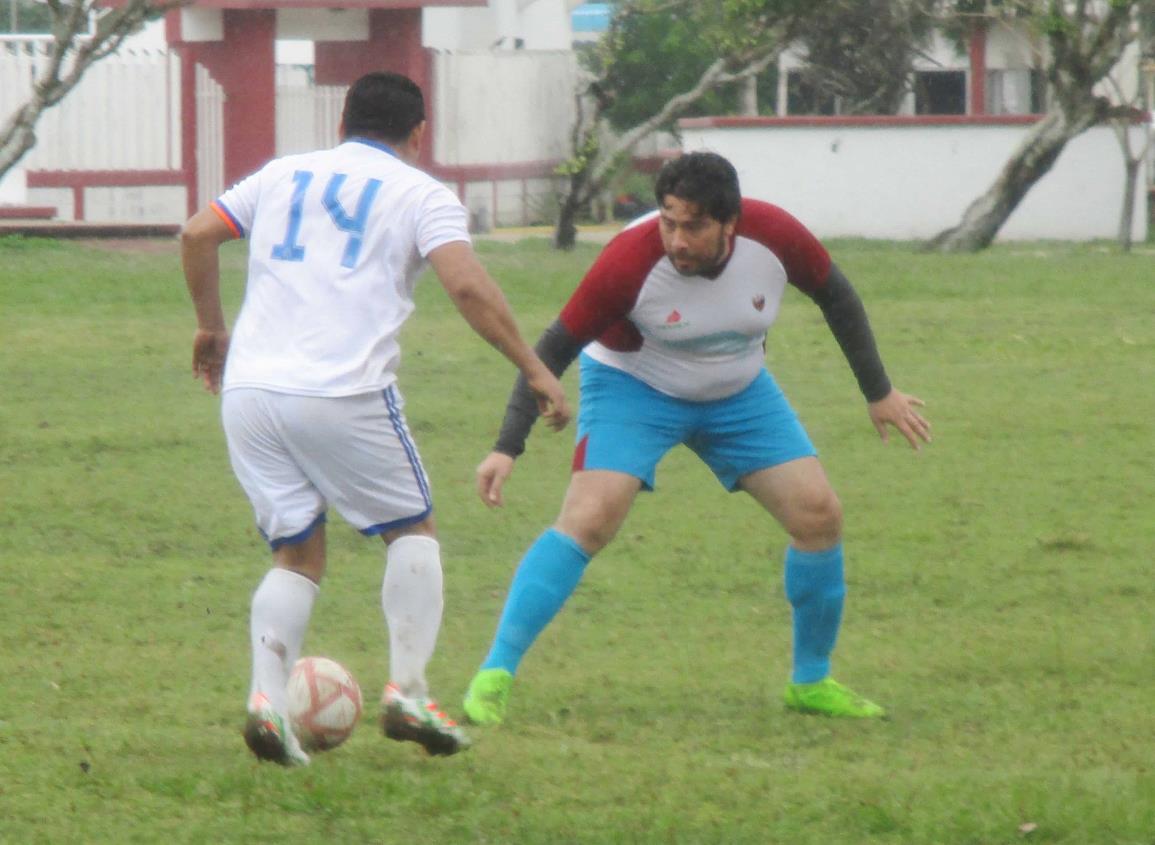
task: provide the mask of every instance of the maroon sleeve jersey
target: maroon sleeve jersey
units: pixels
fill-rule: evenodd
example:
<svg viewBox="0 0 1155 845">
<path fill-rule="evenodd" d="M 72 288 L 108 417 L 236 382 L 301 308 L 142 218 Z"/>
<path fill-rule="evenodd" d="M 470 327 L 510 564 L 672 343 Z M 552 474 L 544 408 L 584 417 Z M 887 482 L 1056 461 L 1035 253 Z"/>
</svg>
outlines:
<svg viewBox="0 0 1155 845">
<path fill-rule="evenodd" d="M 729 257 L 719 273 L 713 277 L 680 275 L 666 256 L 660 237 L 658 211 L 628 226 L 605 247 L 559 316 L 566 329 L 579 341 L 591 341 L 585 351 L 596 360 L 629 373 L 665 394 L 694 401 L 714 400 L 732 395 L 747 387 L 764 365 L 764 339 L 777 314 L 786 283 L 808 291 L 822 287 L 830 270 L 830 256 L 815 236 L 785 210 L 761 201 L 744 199 Z"/>
</svg>

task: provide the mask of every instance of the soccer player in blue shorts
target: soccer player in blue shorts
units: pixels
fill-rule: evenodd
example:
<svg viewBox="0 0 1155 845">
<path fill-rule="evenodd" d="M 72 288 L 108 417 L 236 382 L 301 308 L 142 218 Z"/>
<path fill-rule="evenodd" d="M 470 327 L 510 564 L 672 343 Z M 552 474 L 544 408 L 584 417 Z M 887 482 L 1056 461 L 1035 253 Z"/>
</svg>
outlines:
<svg viewBox="0 0 1155 845">
<path fill-rule="evenodd" d="M 537 346 L 538 355 L 559 375 L 580 355 L 581 397 L 573 472 L 559 517 L 532 545 L 516 570 L 490 651 L 466 692 L 464 712 L 477 725 L 503 722 L 513 681 L 524 654 L 576 588 L 589 561 L 615 537 L 640 490 L 653 488 L 656 465 L 671 448 L 684 443 L 708 465 L 725 489 L 747 492 L 781 524 L 791 538 L 785 557 L 785 591 L 793 612 L 793 669 L 783 697 L 787 707 L 798 712 L 860 718 L 884 717 L 884 709 L 831 678 L 831 656 L 840 626 L 845 592 L 840 503 L 797 416 L 765 367 L 765 339 L 787 285 L 800 289 L 820 307 L 867 401 L 870 418 L 884 442 L 892 425 L 917 449 L 930 439 L 930 425 L 917 410 L 924 402 L 892 387 L 880 358 L 862 301 L 816 237 L 788 213 L 769 203 L 742 197 L 734 166 L 717 154 L 701 152 L 684 155 L 664 165 L 654 186 L 658 209 L 627 227 L 607 245 Z M 520 379 L 515 385 L 495 449 L 477 468 L 478 493 L 490 507 L 502 505 L 502 490 L 537 415 L 532 395 Z"/>
</svg>

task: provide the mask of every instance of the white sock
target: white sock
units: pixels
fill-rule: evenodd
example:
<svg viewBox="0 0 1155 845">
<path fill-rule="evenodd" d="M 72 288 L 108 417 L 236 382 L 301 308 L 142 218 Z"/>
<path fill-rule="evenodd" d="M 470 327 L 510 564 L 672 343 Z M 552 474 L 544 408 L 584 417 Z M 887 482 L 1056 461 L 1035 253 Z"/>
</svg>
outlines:
<svg viewBox="0 0 1155 845">
<path fill-rule="evenodd" d="M 308 578 L 290 570 L 277 567 L 268 571 L 254 593 L 252 598 L 250 631 L 253 662 L 253 670 L 250 697 L 259 692 L 267 696 L 271 705 L 281 714 L 286 710 L 286 686 L 289 672 L 299 657 L 315 599 L 320 587 Z"/>
<path fill-rule="evenodd" d="M 389 544 L 386 556 L 387 563 L 382 588 L 382 606 L 389 632 L 390 648 L 390 679 L 407 697 L 428 697 L 425 669 L 433 654 L 441 622 L 443 607 L 443 579 L 438 542 L 429 536 L 406 535 Z"/>
</svg>

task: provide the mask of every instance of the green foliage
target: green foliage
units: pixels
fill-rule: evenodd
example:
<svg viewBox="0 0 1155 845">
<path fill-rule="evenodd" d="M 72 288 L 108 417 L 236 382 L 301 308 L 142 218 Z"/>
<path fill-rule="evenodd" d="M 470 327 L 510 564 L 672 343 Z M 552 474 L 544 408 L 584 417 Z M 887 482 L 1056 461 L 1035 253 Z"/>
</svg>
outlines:
<svg viewBox="0 0 1155 845">
<path fill-rule="evenodd" d="M 0 33 L 48 35 L 53 31 L 53 17 L 48 4 L 34 0 L 4 0 L 0 5 Z"/>
<path fill-rule="evenodd" d="M 617 8 L 611 31 L 594 48 L 581 54 L 586 65 L 598 78 L 593 93 L 606 104 L 604 116 L 616 130 L 623 131 L 643 122 L 654 114 L 660 106 L 674 96 L 692 88 L 702 74 L 720 55 L 718 41 L 703 34 L 698 15 L 684 4 L 664 4 L 658 11 L 644 11 L 644 3 L 626 3 Z M 735 95 L 731 86 L 708 93 L 681 116 L 691 116 L 729 113 L 735 108 Z M 673 129 L 672 122 L 662 129 Z"/>
<path fill-rule="evenodd" d="M 580 589 L 523 664 L 505 728 L 476 732 L 471 752 L 438 760 L 381 739 L 372 718 L 387 653 L 379 607 L 382 549 L 332 518 L 330 572 L 317 604 L 306 650 L 343 659 L 361 680 L 369 712 L 349 743 L 295 772 L 254 763 L 238 736 L 248 676 L 247 603 L 269 560 L 227 464 L 216 399 L 202 392 L 187 370 L 193 322 L 172 243 L 126 253 L 84 244 L 0 240 L 0 613 L 5 641 L 0 653 L 0 841 L 15 843 L 587 843 L 793 845 L 1149 845 L 1155 825 L 1155 779 L 1145 738 L 1150 728 L 1153 455 L 1155 302 L 1150 250 L 1125 256 L 1104 245 L 1014 244 L 967 256 L 918 255 L 909 245 L 841 241 L 830 250 L 862 293 L 895 383 L 927 400 L 936 442 L 921 453 L 878 444 L 848 370 L 814 305 L 790 291 L 769 341 L 769 365 L 808 427 L 845 507 L 850 597 L 835 666 L 839 678 L 892 707 L 893 721 L 867 725 L 793 716 L 778 704 L 790 648 L 789 616 L 780 588 L 783 533 L 742 495 L 726 495 L 686 449 L 672 452 L 613 545 L 592 563 Z M 535 431 L 498 512 L 486 511 L 473 494 L 473 470 L 496 432 L 512 370 L 465 328 L 436 284 L 425 279 L 405 335 L 401 388 L 433 487 L 446 569 L 446 613 L 430 680 L 451 713 L 488 645 L 518 555 L 558 513 L 573 435 Z M 588 243 L 558 254 L 543 240 L 478 246 L 531 336 L 547 325 L 597 252 Z M 233 244 L 223 256 L 230 314 L 240 300 L 243 251 Z"/>
<path fill-rule="evenodd" d="M 596 132 L 591 132 L 586 133 L 579 148 L 571 158 L 559 164 L 554 171 L 558 176 L 572 176 L 583 172 L 589 168 L 600 151 L 600 142 Z"/>
</svg>

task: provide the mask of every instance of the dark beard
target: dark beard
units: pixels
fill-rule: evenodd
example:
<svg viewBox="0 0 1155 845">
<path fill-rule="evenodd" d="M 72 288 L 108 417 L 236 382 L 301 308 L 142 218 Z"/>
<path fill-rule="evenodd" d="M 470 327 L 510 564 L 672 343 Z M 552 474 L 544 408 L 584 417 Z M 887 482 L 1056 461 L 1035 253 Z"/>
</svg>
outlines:
<svg viewBox="0 0 1155 845">
<path fill-rule="evenodd" d="M 696 270 L 690 273 L 683 273 L 679 271 L 682 275 L 697 276 L 712 278 L 716 277 L 720 272 L 729 258 L 727 239 L 726 235 L 722 233 L 713 257 L 708 263 L 704 263 Z"/>
</svg>

